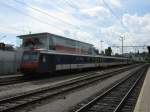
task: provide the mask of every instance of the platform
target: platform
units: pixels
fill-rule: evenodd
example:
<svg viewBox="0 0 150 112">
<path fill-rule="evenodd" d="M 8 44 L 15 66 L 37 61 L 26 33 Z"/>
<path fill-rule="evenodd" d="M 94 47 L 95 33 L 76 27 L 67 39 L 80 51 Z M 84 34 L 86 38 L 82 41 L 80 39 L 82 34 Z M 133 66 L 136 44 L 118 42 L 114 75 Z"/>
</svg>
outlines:
<svg viewBox="0 0 150 112">
<path fill-rule="evenodd" d="M 10 78 L 22 76 L 22 74 L 20 73 L 15 74 L 5 75 L 0 76 L 0 79 Z"/>
<path fill-rule="evenodd" d="M 134 112 L 150 112 L 150 66 L 147 72 L 147 74 L 142 87 L 140 94 L 135 107 Z"/>
</svg>

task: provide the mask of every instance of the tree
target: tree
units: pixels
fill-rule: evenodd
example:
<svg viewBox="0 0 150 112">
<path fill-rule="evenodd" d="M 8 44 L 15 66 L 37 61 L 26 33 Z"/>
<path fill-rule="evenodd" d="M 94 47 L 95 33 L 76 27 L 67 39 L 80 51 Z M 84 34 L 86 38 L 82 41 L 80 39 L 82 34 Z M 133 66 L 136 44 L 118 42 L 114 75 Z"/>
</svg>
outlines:
<svg viewBox="0 0 150 112">
<path fill-rule="evenodd" d="M 98 56 L 99 53 L 98 49 L 94 49 L 94 51 Z"/>
<path fill-rule="evenodd" d="M 101 55 L 104 55 L 104 51 L 101 51 Z"/>
<path fill-rule="evenodd" d="M 140 54 L 139 51 L 139 49 L 137 53 L 139 55 Z"/>
<path fill-rule="evenodd" d="M 105 55 L 107 56 L 111 56 L 112 52 L 112 51 L 111 47 L 107 47 L 109 48 L 105 49 Z"/>
<path fill-rule="evenodd" d="M 121 56 L 117 53 L 115 53 L 115 56 Z"/>
<path fill-rule="evenodd" d="M 5 50 L 5 44 L 4 43 L 0 43 L 0 50 Z"/>
<path fill-rule="evenodd" d="M 150 55 L 150 46 L 147 46 L 147 48 Z"/>
</svg>

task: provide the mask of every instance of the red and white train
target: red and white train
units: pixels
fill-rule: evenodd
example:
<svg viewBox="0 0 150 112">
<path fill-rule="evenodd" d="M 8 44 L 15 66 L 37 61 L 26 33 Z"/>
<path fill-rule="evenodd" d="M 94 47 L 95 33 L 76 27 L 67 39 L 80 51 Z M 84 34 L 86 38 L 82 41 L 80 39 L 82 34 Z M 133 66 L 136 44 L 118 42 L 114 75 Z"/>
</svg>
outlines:
<svg viewBox="0 0 150 112">
<path fill-rule="evenodd" d="M 21 66 L 21 71 L 26 74 L 31 73 L 50 73 L 60 71 L 70 71 L 80 69 L 85 69 L 103 67 L 108 67 L 112 66 L 129 64 L 130 62 L 131 61 L 126 58 L 113 57 L 94 55 L 83 55 L 79 54 L 61 53 L 53 51 L 43 50 L 30 50 L 28 51 L 24 51 Z"/>
</svg>

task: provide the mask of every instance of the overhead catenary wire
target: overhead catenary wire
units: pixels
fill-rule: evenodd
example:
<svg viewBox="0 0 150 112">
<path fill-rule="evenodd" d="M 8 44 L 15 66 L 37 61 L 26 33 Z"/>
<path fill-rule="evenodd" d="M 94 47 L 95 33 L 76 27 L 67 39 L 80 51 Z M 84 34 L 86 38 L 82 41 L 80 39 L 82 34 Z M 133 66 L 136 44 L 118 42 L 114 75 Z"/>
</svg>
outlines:
<svg viewBox="0 0 150 112">
<path fill-rule="evenodd" d="M 117 19 L 123 27 L 125 30 L 130 31 L 128 30 L 127 26 L 124 25 L 123 22 L 121 21 L 120 18 L 114 13 L 114 11 L 110 8 L 110 6 L 105 2 L 105 0 L 102 0 L 105 6 L 109 9 L 109 10 L 115 18 L 117 18 Z M 123 48 L 124 46 L 122 46 L 122 51 L 123 51 Z M 130 44 L 132 44 L 131 42 Z M 134 46 L 134 45 L 131 45 Z M 124 53 L 122 52 L 122 53 Z M 128 35 L 129 35 L 129 34 Z M 125 36 L 125 35 L 124 35 Z M 126 47 L 126 46 L 125 46 Z"/>
<path fill-rule="evenodd" d="M 102 0 L 104 4 L 115 18 L 118 20 L 122 27 L 126 30 L 128 30 L 128 29 L 123 23 L 120 19 L 111 8 L 105 1 L 106 0 Z M 123 55 L 123 40 L 122 42 L 122 57 Z"/>
<path fill-rule="evenodd" d="M 50 26 L 52 28 L 53 25 L 54 27 L 62 30 L 65 30 L 61 28 L 56 26 L 56 25 L 48 23 L 49 22 L 43 21 L 42 20 L 28 14 L 12 6 L 5 3 L 1 3 L 1 5 L 4 4 L 2 5 L 8 8 L 12 9 L 20 14 L 21 14 L 30 18 L 37 21 L 37 22 Z"/>
<path fill-rule="evenodd" d="M 47 4 L 47 6 L 51 6 L 49 7 L 54 6 L 54 8 L 60 12 L 65 13 L 69 14 L 68 13 L 68 10 L 65 10 L 64 6 L 63 8 L 62 5 L 58 4 L 57 2 L 52 4 L 51 2 L 50 5 L 48 1 Z M 61 1 L 60 3 L 62 4 Z M 66 5 L 65 4 L 65 6 L 66 6 Z"/>
<path fill-rule="evenodd" d="M 77 11 L 78 7 L 72 2 L 67 0 L 61 0 L 64 5 L 67 7 L 67 6 L 71 7 L 71 8 L 76 10 L 76 13 L 81 13 Z M 94 25 L 93 24 L 89 26 L 87 26 L 87 24 L 83 25 L 82 27 L 86 27 L 87 28 L 88 27 L 89 29 L 89 27 L 93 29 L 97 29 L 98 28 Z M 62 8 L 58 7 L 56 7 L 60 9 Z M 61 11 L 63 10 L 58 10 Z M 84 22 L 86 23 L 85 20 Z M 81 30 L 81 26 L 80 28 Z M 65 5 L 65 4 L 66 4 L 67 5 Z M 63 11 L 64 13 L 64 10 Z M 88 23 L 88 25 L 89 25 L 89 24 Z"/>
<path fill-rule="evenodd" d="M 29 4 L 25 3 L 21 1 L 16 0 L 12 0 L 15 1 L 17 3 L 24 5 L 31 9 L 33 9 L 33 10 L 45 15 L 50 17 L 53 18 L 54 18 L 60 21 L 65 24 L 67 24 L 73 27 L 77 30 L 81 30 L 81 27 L 79 26 L 77 26 L 66 21 L 65 21 L 58 17 L 51 15 L 47 12 L 43 10 L 36 8 Z M 69 4 L 71 5 L 70 2 Z M 93 28 L 95 28 L 94 26 Z"/>
<path fill-rule="evenodd" d="M 20 4 L 25 5 L 30 8 L 34 10 L 47 16 L 58 20 L 64 23 L 72 26 L 76 28 L 76 29 L 80 29 L 80 27 L 76 26 L 75 25 L 63 20 L 58 17 L 51 15 L 47 12 L 37 8 L 33 7 L 30 5 L 21 1 L 16 0 L 12 0 Z"/>
<path fill-rule="evenodd" d="M 0 29 L 5 30 L 3 31 L 8 30 L 9 30 L 17 32 L 19 31 L 22 32 L 22 29 L 14 27 L 15 26 L 2 26 L 4 27 L 0 27 Z M 26 31 L 28 30 L 26 29 L 25 29 Z"/>
<path fill-rule="evenodd" d="M 30 18 L 40 23 L 50 26 L 52 28 L 53 25 L 54 27 L 62 30 L 63 32 L 65 29 L 67 27 L 60 26 L 64 28 L 64 29 L 60 28 L 59 25 L 57 25 L 51 24 L 46 21 L 43 21 L 40 19 L 27 13 L 20 9 L 19 9 L 13 5 L 9 4 L 6 2 L 2 2 L 0 5 L 2 5 L 2 6 L 10 9 L 14 11 L 15 11 L 20 14 Z M 20 29 L 19 29 L 19 30 L 23 31 Z M 13 30 L 14 30 L 14 29 L 13 28 Z M 16 29 L 16 31 L 17 31 L 17 30 Z"/>
<path fill-rule="evenodd" d="M 75 9 L 75 8 L 69 1 L 65 0 L 62 1 L 72 8 Z"/>
<path fill-rule="evenodd" d="M 112 14 L 120 23 L 123 27 L 124 29 L 128 29 L 127 28 L 122 22 L 120 19 L 111 8 L 105 1 L 106 0 L 102 0 L 104 4 Z"/>
</svg>

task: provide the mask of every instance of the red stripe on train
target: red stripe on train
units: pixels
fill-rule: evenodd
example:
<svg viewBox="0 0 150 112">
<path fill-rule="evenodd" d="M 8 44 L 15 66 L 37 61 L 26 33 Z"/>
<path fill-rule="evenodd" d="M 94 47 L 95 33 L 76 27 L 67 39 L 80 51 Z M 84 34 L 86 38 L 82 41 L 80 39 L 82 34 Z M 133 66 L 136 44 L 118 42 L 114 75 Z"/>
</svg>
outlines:
<svg viewBox="0 0 150 112">
<path fill-rule="evenodd" d="M 74 48 L 66 47 L 62 45 L 57 45 L 59 44 L 55 45 L 55 49 L 58 51 L 66 52 L 71 53 L 75 53 L 88 54 L 88 50 L 78 49 L 80 48 Z"/>
</svg>

